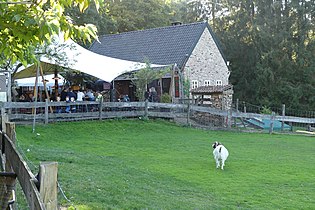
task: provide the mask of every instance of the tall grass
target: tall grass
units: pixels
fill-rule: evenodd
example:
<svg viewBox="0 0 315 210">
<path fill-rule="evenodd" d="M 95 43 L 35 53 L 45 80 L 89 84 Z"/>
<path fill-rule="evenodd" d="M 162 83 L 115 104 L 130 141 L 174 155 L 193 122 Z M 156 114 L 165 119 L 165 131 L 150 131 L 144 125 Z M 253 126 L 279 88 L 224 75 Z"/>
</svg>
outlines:
<svg viewBox="0 0 315 210">
<path fill-rule="evenodd" d="M 172 123 L 159 120 L 154 121 L 128 120 L 110 120 L 101 122 L 97 121 L 62 123 L 43 125 L 37 125 L 36 130 L 40 135 L 34 135 L 30 126 L 17 126 L 17 139 L 19 147 L 26 154 L 27 158 L 32 164 L 37 165 L 42 161 L 59 161 L 58 178 L 61 185 L 71 203 L 64 199 L 60 199 L 61 205 L 74 207 L 78 209 L 251 209 L 315 209 L 315 138 L 299 136 L 240 133 L 221 131 L 207 131 L 178 126 Z M 230 155 L 226 163 L 224 172 L 215 168 L 211 145 L 215 141 L 220 141 L 229 149 Z"/>
</svg>

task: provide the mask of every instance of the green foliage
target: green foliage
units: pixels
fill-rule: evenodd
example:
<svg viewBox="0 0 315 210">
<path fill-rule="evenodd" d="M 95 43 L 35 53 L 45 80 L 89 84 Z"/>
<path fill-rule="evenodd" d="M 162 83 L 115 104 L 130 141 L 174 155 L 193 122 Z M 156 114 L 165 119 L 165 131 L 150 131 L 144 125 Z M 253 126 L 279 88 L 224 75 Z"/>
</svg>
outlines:
<svg viewBox="0 0 315 210">
<path fill-rule="evenodd" d="M 115 33 L 119 30 L 117 30 L 116 21 L 112 19 L 109 15 L 107 10 L 105 6 L 100 7 L 97 11 L 97 9 L 93 3 L 84 13 L 80 12 L 79 8 L 75 7 L 68 8 L 66 9 L 66 13 L 72 18 L 74 23 L 78 25 L 83 25 L 87 23 L 93 24 L 97 27 L 97 31 L 99 35 L 114 33 Z M 78 43 L 79 43 L 84 46 L 89 47 L 88 42 L 87 44 L 82 42 L 82 40 L 76 39 L 74 40 Z M 107 0 L 106 3 L 108 2 Z"/>
<path fill-rule="evenodd" d="M 234 1 L 222 1 L 222 9 L 229 8 L 230 13 L 228 15 L 216 16 L 214 28 L 223 45 L 225 53 L 231 63 L 231 82 L 234 86 L 235 93 L 234 97 L 255 104 L 266 104 L 269 106 L 280 106 L 285 103 L 287 107 L 297 109 L 314 109 L 315 105 L 314 101 L 315 89 L 315 63 L 311 55 L 315 54 L 314 20 L 309 18 L 315 9 L 315 5 L 308 1 L 267 1 L 236 1 L 242 4 L 230 4 Z"/>
<path fill-rule="evenodd" d="M 272 112 L 271 108 L 265 106 L 264 105 L 261 109 L 260 113 L 263 114 L 272 114 Z"/>
<path fill-rule="evenodd" d="M 75 25 L 65 13 L 65 8 L 78 7 L 81 12 L 85 11 L 89 4 L 90 0 L 76 0 L 72 1 L 36 1 L 24 4 L 16 4 L 4 3 L 7 1 L 1 1 L 0 8 L 0 52 L 2 59 L 0 60 L 0 64 L 2 64 L 8 60 L 13 64 L 19 61 L 25 66 L 30 63 L 36 62 L 37 60 L 35 49 L 45 43 L 50 43 L 52 35 L 63 32 L 65 39 L 76 37 L 88 41 L 90 41 L 96 37 L 96 30 L 95 26 L 90 24 L 80 25 Z M 97 8 L 99 7 L 100 0 L 93 0 Z"/>
<path fill-rule="evenodd" d="M 145 68 L 143 68 L 134 72 L 131 79 L 132 83 L 136 86 L 136 90 L 135 94 L 137 98 L 141 101 L 145 101 L 144 100 L 145 91 L 147 91 L 147 85 L 152 82 L 152 81 L 160 78 L 170 71 L 170 69 L 169 67 L 162 69 L 157 70 L 152 68 L 150 63 L 147 60 Z"/>
<path fill-rule="evenodd" d="M 17 126 L 17 145 L 31 162 L 37 167 L 41 161 L 58 161 L 58 180 L 67 197 L 71 200 L 72 209 L 151 209 L 279 209 L 314 209 L 315 205 L 313 201 L 315 184 L 313 179 L 315 173 L 314 156 L 315 141 L 310 137 L 291 135 L 276 135 L 219 131 L 207 131 L 177 126 L 172 123 L 159 120 L 155 121 L 129 120 L 110 120 L 106 121 L 94 121 L 50 124 L 37 126 L 38 137 L 34 137 L 31 126 Z M 215 163 L 212 154 L 211 144 L 219 139 L 230 151 L 230 156 L 227 161 L 224 171 L 215 169 Z M 59 201 L 62 205 L 71 205 L 61 197 Z M 19 209 L 26 209 L 19 205 Z M 38 173 L 37 169 L 32 173 Z"/>
<path fill-rule="evenodd" d="M 183 80 L 183 88 L 184 96 L 187 98 L 191 97 L 190 96 L 190 80 L 186 78 Z"/>
<path fill-rule="evenodd" d="M 138 30 L 146 29 L 161 26 L 170 25 L 170 18 L 171 18 L 169 5 L 163 0 L 125 0 L 123 1 L 107 1 L 106 8 L 108 12 L 109 17 L 115 21 L 118 31 L 118 32 L 122 32 Z"/>
<path fill-rule="evenodd" d="M 175 21 L 180 21 L 184 23 L 194 22 L 201 19 L 196 17 L 196 16 L 200 15 L 195 13 L 195 6 L 188 5 L 186 0 L 166 0 L 168 1 L 160 0 L 126 0 L 122 1 L 105 1 L 104 6 L 99 8 L 99 13 L 93 6 L 88 8 L 84 13 L 81 13 L 78 8 L 67 8 L 66 11 L 76 24 L 93 23 L 97 28 L 99 34 L 108 34 L 153 28 L 168 26 Z"/>
<path fill-rule="evenodd" d="M 161 103 L 171 103 L 172 101 L 172 100 L 171 96 L 167 93 L 163 93 L 161 96 L 161 100 L 160 98 Z"/>
</svg>

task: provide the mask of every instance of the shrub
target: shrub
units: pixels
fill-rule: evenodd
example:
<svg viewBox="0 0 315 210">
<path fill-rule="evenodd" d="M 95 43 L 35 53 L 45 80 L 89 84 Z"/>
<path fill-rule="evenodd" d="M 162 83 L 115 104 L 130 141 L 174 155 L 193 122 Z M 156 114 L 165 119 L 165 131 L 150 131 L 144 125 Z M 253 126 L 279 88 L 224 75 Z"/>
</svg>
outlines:
<svg viewBox="0 0 315 210">
<path fill-rule="evenodd" d="M 172 99 L 171 101 L 171 96 L 169 94 L 165 93 L 161 95 L 161 101 L 160 99 L 161 103 L 171 103 Z"/>
<path fill-rule="evenodd" d="M 265 106 L 264 105 L 261 109 L 260 113 L 263 114 L 272 114 L 272 112 L 271 108 Z"/>
</svg>

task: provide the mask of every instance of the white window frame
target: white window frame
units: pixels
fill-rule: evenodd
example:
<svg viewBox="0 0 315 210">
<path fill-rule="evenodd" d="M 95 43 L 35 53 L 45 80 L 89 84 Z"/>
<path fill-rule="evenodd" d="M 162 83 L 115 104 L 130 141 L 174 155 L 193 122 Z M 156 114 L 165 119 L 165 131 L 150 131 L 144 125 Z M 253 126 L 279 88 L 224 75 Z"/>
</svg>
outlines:
<svg viewBox="0 0 315 210">
<path fill-rule="evenodd" d="M 198 80 L 192 80 L 192 87 L 191 85 L 192 89 L 198 88 Z"/>
<path fill-rule="evenodd" d="M 216 80 L 216 84 L 217 86 L 221 86 L 223 84 L 222 81 L 223 80 Z"/>
<path fill-rule="evenodd" d="M 205 80 L 204 82 L 204 86 L 210 86 L 211 85 L 211 81 L 209 80 Z"/>
</svg>

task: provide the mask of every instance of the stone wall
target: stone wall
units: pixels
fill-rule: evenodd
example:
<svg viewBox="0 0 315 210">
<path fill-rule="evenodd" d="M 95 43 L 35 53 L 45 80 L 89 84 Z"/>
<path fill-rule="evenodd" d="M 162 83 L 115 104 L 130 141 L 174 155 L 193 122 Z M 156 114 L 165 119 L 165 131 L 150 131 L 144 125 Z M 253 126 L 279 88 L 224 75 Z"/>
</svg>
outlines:
<svg viewBox="0 0 315 210">
<path fill-rule="evenodd" d="M 184 72 L 184 76 L 192 83 L 192 80 L 198 80 L 198 86 L 203 86 L 205 81 L 206 80 L 210 81 L 210 85 L 216 85 L 216 80 L 221 80 L 223 85 L 227 85 L 230 73 L 228 68 L 216 44 L 213 39 L 211 34 L 207 28 L 206 28 L 186 64 Z"/>
<path fill-rule="evenodd" d="M 228 91 L 224 91 L 223 93 L 211 95 L 211 107 L 223 110 L 230 110 L 232 106 L 233 92 L 233 90 L 226 90 Z"/>
<path fill-rule="evenodd" d="M 223 97 L 222 102 L 222 110 L 230 110 L 232 108 L 233 98 L 233 93 L 234 93 L 233 89 L 229 89 L 231 90 L 224 91 L 222 97 Z"/>
<path fill-rule="evenodd" d="M 223 91 L 223 93 L 212 93 L 210 99 L 210 103 L 206 103 L 206 100 L 202 101 L 202 99 L 201 99 L 196 103 L 201 103 L 203 107 L 204 106 L 210 106 L 210 107 L 222 110 L 230 110 L 232 107 L 233 93 L 233 89 L 228 89 L 230 90 Z"/>
</svg>

